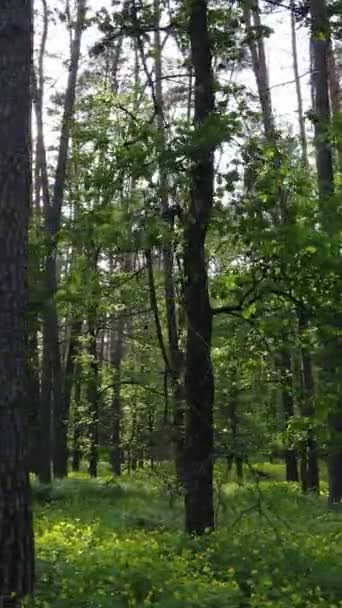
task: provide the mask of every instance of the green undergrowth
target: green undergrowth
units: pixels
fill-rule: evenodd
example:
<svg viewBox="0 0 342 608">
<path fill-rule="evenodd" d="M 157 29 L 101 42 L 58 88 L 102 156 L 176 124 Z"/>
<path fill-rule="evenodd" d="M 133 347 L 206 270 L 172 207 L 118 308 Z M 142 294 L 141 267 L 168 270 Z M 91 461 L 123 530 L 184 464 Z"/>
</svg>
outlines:
<svg viewBox="0 0 342 608">
<path fill-rule="evenodd" d="M 342 606 L 342 514 L 339 510 L 327 511 L 326 498 L 303 497 L 296 486 L 277 481 L 248 482 L 244 487 L 231 483 L 219 486 L 216 513 L 219 523 L 218 532 L 199 539 L 189 538 L 182 533 L 182 499 L 170 501 L 163 478 L 141 473 L 131 479 L 124 477 L 120 482 L 106 478 L 95 481 L 74 478 L 54 484 L 48 488 L 33 484 L 37 557 L 37 592 L 30 605 L 38 608 L 127 608 L 153 606 L 157 608 L 309 608 L 314 607 L 331 608 Z"/>
</svg>

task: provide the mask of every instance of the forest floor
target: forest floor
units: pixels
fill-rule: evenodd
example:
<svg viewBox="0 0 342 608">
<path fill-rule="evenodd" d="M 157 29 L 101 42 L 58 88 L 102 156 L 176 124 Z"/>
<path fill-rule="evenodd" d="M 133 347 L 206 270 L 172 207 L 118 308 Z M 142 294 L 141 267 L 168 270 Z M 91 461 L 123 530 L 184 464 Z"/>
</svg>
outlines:
<svg viewBox="0 0 342 608">
<path fill-rule="evenodd" d="M 182 500 L 170 496 L 166 473 L 159 471 L 154 476 L 142 471 L 116 481 L 104 476 L 94 481 L 79 477 L 57 482 L 50 489 L 33 484 L 37 563 L 37 592 L 30 605 L 38 608 L 131 608 L 152 606 L 158 608 L 336 608 L 342 606 L 342 510 L 329 511 L 325 494 L 321 498 L 303 497 L 296 485 L 279 481 L 282 475 L 281 467 L 267 465 L 266 470 L 273 480 L 257 482 L 251 481 L 240 487 L 235 483 L 219 484 L 217 505 L 218 531 L 199 539 L 187 538 L 182 531 Z"/>
</svg>

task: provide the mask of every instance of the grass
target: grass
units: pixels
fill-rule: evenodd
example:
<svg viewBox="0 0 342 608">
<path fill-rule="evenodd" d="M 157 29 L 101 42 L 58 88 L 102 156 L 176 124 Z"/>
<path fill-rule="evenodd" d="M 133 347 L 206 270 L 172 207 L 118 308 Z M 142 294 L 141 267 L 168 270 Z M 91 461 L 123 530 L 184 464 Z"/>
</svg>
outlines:
<svg viewBox="0 0 342 608">
<path fill-rule="evenodd" d="M 183 510 L 180 499 L 171 500 L 166 491 L 164 470 L 151 477 L 146 473 L 138 473 L 132 478 L 124 477 L 118 482 L 106 477 L 94 482 L 83 478 L 72 478 L 45 488 L 34 484 L 34 501 L 37 561 L 37 592 L 29 606 L 39 608 L 127 608 L 153 606 L 157 608 L 310 608 L 314 607 L 331 608 L 342 606 L 342 511 L 327 511 L 325 496 L 320 499 L 302 496 L 296 486 L 279 481 L 282 476 L 279 466 L 265 465 L 265 472 L 278 479 L 259 483 L 248 482 L 242 488 L 233 482 L 221 485 L 217 507 L 219 527 L 217 532 L 200 539 L 187 538 L 182 531 Z"/>
</svg>

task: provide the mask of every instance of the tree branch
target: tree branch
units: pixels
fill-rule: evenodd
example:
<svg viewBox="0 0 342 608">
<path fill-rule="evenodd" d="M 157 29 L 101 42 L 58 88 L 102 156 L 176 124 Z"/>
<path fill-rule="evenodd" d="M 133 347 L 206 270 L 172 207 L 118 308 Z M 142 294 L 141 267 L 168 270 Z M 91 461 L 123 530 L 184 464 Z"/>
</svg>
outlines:
<svg viewBox="0 0 342 608">
<path fill-rule="evenodd" d="M 155 321 L 156 329 L 157 336 L 161 352 L 165 366 L 165 368 L 168 372 L 171 369 L 164 341 L 160 320 L 154 278 L 151 250 L 145 252 L 147 264 L 148 275 L 150 296 L 150 300 L 151 308 L 153 312 Z"/>
</svg>

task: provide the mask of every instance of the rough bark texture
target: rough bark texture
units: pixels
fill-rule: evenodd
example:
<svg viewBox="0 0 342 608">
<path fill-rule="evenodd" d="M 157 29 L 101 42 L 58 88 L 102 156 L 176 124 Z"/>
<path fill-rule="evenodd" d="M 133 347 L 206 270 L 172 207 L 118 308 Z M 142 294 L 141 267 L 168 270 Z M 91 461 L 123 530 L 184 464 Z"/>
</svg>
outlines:
<svg viewBox="0 0 342 608">
<path fill-rule="evenodd" d="M 184 233 L 185 302 L 187 319 L 186 368 L 185 379 L 187 410 L 186 419 L 184 469 L 185 495 L 186 529 L 188 533 L 202 534 L 207 530 L 214 529 L 213 488 L 213 414 L 214 384 L 211 355 L 212 319 L 208 290 L 207 263 L 205 253 L 205 240 L 213 202 L 214 150 L 210 144 L 204 142 L 192 151 L 190 203 Z M 214 109 L 214 91 L 210 44 L 208 32 L 208 9 L 206 0 L 192 0 L 189 4 L 189 29 L 195 80 L 194 102 L 195 108 L 194 124 L 196 128 L 204 128 Z"/>
<path fill-rule="evenodd" d="M 30 0 L 3 0 L 0 4 L 0 82 L 1 86 L 0 107 L 0 342 L 0 604 L 15 605 L 17 599 L 11 599 L 11 593 L 21 598 L 33 590 L 34 570 L 33 539 L 28 478 L 25 459 L 24 406 L 26 398 L 26 326 L 25 321 L 27 294 L 27 236 L 31 194 L 31 135 L 30 130 L 31 102 L 30 81 L 32 49 L 32 8 Z"/>
</svg>

